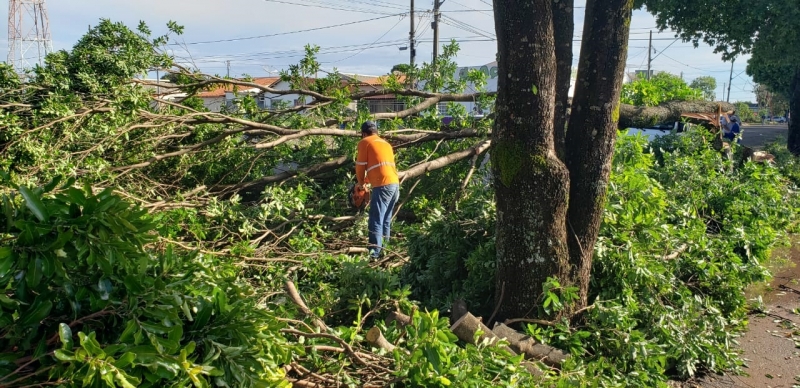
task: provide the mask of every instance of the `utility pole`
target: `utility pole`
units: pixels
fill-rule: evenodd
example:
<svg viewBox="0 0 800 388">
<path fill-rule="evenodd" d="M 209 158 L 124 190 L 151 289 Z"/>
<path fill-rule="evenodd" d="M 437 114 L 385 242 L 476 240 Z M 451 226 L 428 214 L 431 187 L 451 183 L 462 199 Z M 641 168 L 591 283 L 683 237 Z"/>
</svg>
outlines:
<svg viewBox="0 0 800 388">
<path fill-rule="evenodd" d="M 439 45 L 439 31 L 440 7 L 444 2 L 444 0 L 434 0 L 434 21 L 432 22 L 433 34 L 433 54 L 432 65 L 434 73 L 434 81 L 438 76 L 438 71 L 437 64 Z M 438 87 L 436 86 L 436 82 L 434 82 L 433 85 L 434 92 L 438 92 Z"/>
<path fill-rule="evenodd" d="M 650 78 L 651 68 L 651 64 L 652 58 L 651 60 L 652 46 L 652 31 L 651 29 L 649 35 L 648 56 L 648 61 L 646 78 L 649 82 Z"/>
<path fill-rule="evenodd" d="M 434 70 L 437 60 L 438 56 L 439 42 L 439 29 L 440 7 L 444 1 L 434 0 L 434 19 L 432 23 L 433 35 L 433 58 L 432 63 L 434 66 Z"/>
<path fill-rule="evenodd" d="M 230 77 L 230 62 L 231 62 L 230 60 L 226 60 L 227 76 L 229 79 Z"/>
<path fill-rule="evenodd" d="M 727 95 L 726 102 L 730 102 L 730 92 L 732 81 L 732 75 L 734 63 L 735 59 L 732 61 L 729 79 L 729 82 L 727 86 L 728 87 L 728 91 Z"/>
<path fill-rule="evenodd" d="M 415 61 L 415 37 L 414 4 L 414 0 L 410 0 L 410 31 L 409 35 L 410 45 L 410 67 L 413 69 Z"/>
</svg>

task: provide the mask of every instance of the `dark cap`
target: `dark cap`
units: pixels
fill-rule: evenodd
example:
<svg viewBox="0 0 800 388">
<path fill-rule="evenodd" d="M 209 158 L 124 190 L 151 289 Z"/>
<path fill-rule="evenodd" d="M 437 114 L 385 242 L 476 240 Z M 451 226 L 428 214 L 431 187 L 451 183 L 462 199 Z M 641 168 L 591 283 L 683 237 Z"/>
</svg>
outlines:
<svg viewBox="0 0 800 388">
<path fill-rule="evenodd" d="M 372 121 L 365 121 L 361 126 L 361 131 L 364 132 L 376 132 L 377 128 L 376 124 Z"/>
</svg>

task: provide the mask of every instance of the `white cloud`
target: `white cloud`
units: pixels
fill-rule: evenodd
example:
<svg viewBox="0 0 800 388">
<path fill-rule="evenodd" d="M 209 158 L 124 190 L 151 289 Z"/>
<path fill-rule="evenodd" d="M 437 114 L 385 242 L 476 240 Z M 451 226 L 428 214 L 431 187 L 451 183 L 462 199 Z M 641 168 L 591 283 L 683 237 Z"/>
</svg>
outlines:
<svg viewBox="0 0 800 388">
<path fill-rule="evenodd" d="M 71 0 L 52 0 L 47 4 L 55 48 L 69 48 L 92 25 L 102 17 L 134 26 L 142 19 L 158 34 L 164 32 L 166 21 L 173 20 L 186 27 L 180 42 L 194 42 L 273 34 L 361 21 L 407 11 L 409 0 Z M 231 75 L 246 73 L 254 75 L 266 74 L 265 67 L 277 70 L 301 59 L 303 46 L 308 43 L 319 45 L 326 51 L 319 58 L 326 69 L 337 67 L 340 71 L 367 74 L 384 74 L 395 64 L 409 61 L 409 51 L 400 51 L 398 47 L 407 45 L 409 26 L 407 16 L 391 16 L 374 21 L 315 31 L 256 39 L 192 45 L 188 46 L 195 61 L 208 72 L 225 73 L 227 60 L 231 61 Z M 627 66 L 628 70 L 646 68 L 647 38 L 649 29 L 654 29 L 654 47 L 658 56 L 651 65 L 654 70 L 682 74 L 687 81 L 702 75 L 715 76 L 719 85 L 717 96 L 722 97 L 722 84 L 728 82 L 730 63 L 726 63 L 706 45 L 694 50 L 690 43 L 675 42 L 668 48 L 674 34 L 669 32 L 657 33 L 654 18 L 644 11 L 635 11 L 631 26 L 632 31 Z M 494 35 L 494 19 L 490 9 L 491 0 L 446 0 L 442 8 L 443 14 L 440 31 L 440 42 L 445 43 L 451 38 L 459 38 L 461 48 L 458 63 L 465 66 L 481 65 L 495 60 L 496 41 L 482 41 Z M 432 54 L 432 35 L 430 24 L 432 0 L 416 0 L 418 39 L 416 62 L 429 62 Z M 733 81 L 732 100 L 752 99 L 751 80 L 743 71 L 747 61 L 743 58 L 734 64 L 734 75 L 743 72 Z M 581 35 L 584 8 L 576 8 L 576 38 Z M 579 53 L 580 43 L 575 42 L 575 62 Z M 349 11 L 319 8 L 319 6 L 348 9 Z M 185 56 L 181 49 L 174 48 L 177 55 Z M 312 6 L 300 6 L 286 3 L 303 3 Z M 575 6 L 582 7 L 584 1 L 578 0 Z"/>
</svg>

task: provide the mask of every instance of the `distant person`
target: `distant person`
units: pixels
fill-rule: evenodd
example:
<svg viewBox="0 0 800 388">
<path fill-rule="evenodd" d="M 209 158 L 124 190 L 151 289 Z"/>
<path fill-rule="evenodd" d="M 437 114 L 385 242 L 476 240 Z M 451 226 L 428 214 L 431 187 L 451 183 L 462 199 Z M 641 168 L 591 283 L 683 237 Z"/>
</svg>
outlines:
<svg viewBox="0 0 800 388">
<path fill-rule="evenodd" d="M 393 210 L 399 198 L 399 180 L 396 168 L 394 154 L 391 144 L 379 137 L 376 124 L 371 121 L 365 121 L 361 127 L 361 135 L 362 139 L 358 144 L 358 152 L 356 162 L 356 176 L 359 186 L 363 187 L 366 179 L 372 186 L 368 223 L 369 249 L 371 258 L 376 259 L 383 256 L 382 249 L 389 240 Z"/>
<path fill-rule="evenodd" d="M 729 141 L 733 141 L 741 131 L 741 121 L 735 113 L 735 111 L 731 110 L 724 113 L 720 119 L 724 139 L 728 139 Z M 737 142 L 741 142 L 738 139 Z"/>
</svg>

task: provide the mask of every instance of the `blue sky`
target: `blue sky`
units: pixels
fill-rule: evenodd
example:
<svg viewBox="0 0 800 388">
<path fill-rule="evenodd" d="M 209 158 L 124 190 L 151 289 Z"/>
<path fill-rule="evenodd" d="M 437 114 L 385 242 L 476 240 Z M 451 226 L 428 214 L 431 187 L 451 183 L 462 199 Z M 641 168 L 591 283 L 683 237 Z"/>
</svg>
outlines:
<svg viewBox="0 0 800 388">
<path fill-rule="evenodd" d="M 55 49 L 69 49 L 88 28 L 102 18 L 123 22 L 133 27 L 142 19 L 157 33 L 163 33 L 167 21 L 174 20 L 185 27 L 185 32 L 170 49 L 175 56 L 192 63 L 208 73 L 226 74 L 226 61 L 230 61 L 231 75 L 249 74 L 255 76 L 269 75 L 300 60 L 304 44 L 317 44 L 325 52 L 318 57 L 327 71 L 337 67 L 341 72 L 376 75 L 388 73 L 392 66 L 409 61 L 409 53 L 398 48 L 407 45 L 410 23 L 408 17 L 409 0 L 52 0 L 47 3 Z M 723 99 L 723 83 L 727 83 L 731 66 L 730 62 L 723 62 L 711 47 L 703 45 L 696 49 L 689 43 L 675 40 L 672 31 L 658 32 L 653 18 L 645 11 L 635 11 L 631 26 L 630 45 L 626 69 L 630 71 L 646 68 L 648 32 L 653 29 L 653 70 L 681 74 L 687 82 L 699 76 L 713 76 L 718 80 L 717 99 Z M 494 35 L 494 21 L 491 10 L 491 0 L 445 0 L 441 9 L 444 16 L 440 30 L 441 41 L 458 38 L 461 48 L 457 63 L 464 66 L 482 65 L 494 60 L 497 43 L 491 40 Z M 430 61 L 432 53 L 431 11 L 434 0 L 415 0 L 418 36 L 417 62 Z M 734 62 L 731 101 L 754 100 L 752 81 L 745 72 L 747 56 Z M 582 30 L 583 8 L 576 8 L 576 39 Z M 575 64 L 580 48 L 580 42 L 575 43 Z M 582 6 L 583 1 L 577 0 L 576 7 Z"/>
</svg>

